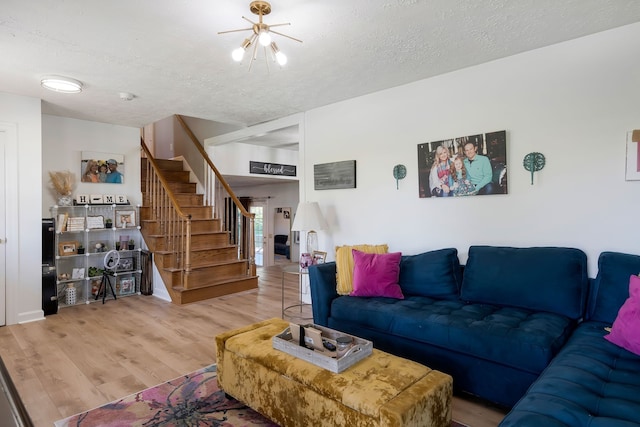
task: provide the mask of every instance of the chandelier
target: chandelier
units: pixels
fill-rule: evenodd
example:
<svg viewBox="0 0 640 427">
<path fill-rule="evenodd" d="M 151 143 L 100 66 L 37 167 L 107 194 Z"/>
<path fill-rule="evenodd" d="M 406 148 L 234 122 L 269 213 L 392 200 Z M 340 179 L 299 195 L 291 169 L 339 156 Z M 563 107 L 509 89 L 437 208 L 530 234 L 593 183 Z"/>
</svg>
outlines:
<svg viewBox="0 0 640 427">
<path fill-rule="evenodd" d="M 271 4 L 265 1 L 252 1 L 249 6 L 250 11 L 259 17 L 258 22 L 254 22 L 243 15 L 242 18 L 253 25 L 248 28 L 218 32 L 218 34 L 246 31 L 253 31 L 253 34 L 242 42 L 241 46 L 232 51 L 232 59 L 237 62 L 242 62 L 246 51 L 251 47 L 253 48 L 248 70 L 251 70 L 252 63 L 257 59 L 258 53 L 258 45 L 263 47 L 267 68 L 269 67 L 268 59 L 269 51 L 273 60 L 283 67 L 287 62 L 287 57 L 278 47 L 271 37 L 271 33 L 279 35 L 301 43 L 302 41 L 293 37 L 286 35 L 272 29 L 274 27 L 292 25 L 289 23 L 284 23 L 268 25 L 263 22 L 263 16 L 268 15 L 271 11 Z"/>
</svg>

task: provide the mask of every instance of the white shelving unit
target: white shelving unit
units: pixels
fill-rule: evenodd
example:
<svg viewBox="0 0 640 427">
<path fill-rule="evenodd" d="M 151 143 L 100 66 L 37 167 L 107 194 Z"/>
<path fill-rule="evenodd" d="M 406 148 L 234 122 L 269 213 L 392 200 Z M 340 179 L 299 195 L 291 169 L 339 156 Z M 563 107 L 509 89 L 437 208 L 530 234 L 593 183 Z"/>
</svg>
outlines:
<svg viewBox="0 0 640 427">
<path fill-rule="evenodd" d="M 78 206 L 53 206 L 50 213 L 55 220 L 56 233 L 55 238 L 58 307 L 89 303 L 102 300 L 102 294 L 96 298 L 104 270 L 104 258 L 109 250 L 115 249 L 119 250 L 120 262 L 110 279 L 117 297 L 131 296 L 139 292 L 141 273 L 141 238 L 138 207 L 127 205 L 82 205 Z M 107 283 L 107 299 L 114 299 Z M 107 228 L 107 220 L 111 222 L 111 228 Z"/>
</svg>

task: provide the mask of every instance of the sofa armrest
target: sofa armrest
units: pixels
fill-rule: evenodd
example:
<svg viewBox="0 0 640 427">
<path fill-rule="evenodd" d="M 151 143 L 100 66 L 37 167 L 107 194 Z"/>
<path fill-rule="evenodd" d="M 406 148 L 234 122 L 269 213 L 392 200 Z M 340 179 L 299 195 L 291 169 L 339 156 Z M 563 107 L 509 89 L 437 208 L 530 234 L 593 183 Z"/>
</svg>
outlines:
<svg viewBox="0 0 640 427">
<path fill-rule="evenodd" d="M 330 315 L 331 304 L 333 300 L 339 296 L 336 289 L 336 262 L 326 263 L 309 266 L 310 287 L 312 302 L 312 308 L 314 323 L 323 326 L 328 327 L 328 319 Z"/>
</svg>

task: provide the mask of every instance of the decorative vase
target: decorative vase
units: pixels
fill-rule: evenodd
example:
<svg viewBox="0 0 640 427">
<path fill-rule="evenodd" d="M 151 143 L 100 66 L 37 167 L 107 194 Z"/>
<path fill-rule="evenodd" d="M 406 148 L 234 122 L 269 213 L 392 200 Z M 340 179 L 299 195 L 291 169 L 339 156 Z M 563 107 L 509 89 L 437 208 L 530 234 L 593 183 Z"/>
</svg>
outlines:
<svg viewBox="0 0 640 427">
<path fill-rule="evenodd" d="M 73 202 L 72 196 L 70 195 L 60 195 L 57 202 L 58 206 L 72 206 Z"/>
<path fill-rule="evenodd" d="M 76 290 L 73 284 L 74 283 L 69 283 L 68 285 L 67 283 L 67 287 L 65 290 L 65 294 L 66 298 L 65 301 L 67 305 L 75 305 L 76 303 Z"/>
</svg>

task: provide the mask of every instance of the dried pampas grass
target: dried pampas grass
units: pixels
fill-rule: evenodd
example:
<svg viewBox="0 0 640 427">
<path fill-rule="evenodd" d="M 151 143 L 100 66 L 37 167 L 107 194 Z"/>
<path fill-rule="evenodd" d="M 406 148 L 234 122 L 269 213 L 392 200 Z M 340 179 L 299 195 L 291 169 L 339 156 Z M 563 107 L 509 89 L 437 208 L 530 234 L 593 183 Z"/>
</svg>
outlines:
<svg viewBox="0 0 640 427">
<path fill-rule="evenodd" d="M 56 192 L 57 193 L 62 196 L 68 196 L 72 194 L 74 183 L 74 175 L 69 171 L 55 171 L 53 172 L 49 171 L 50 180 Z"/>
</svg>

